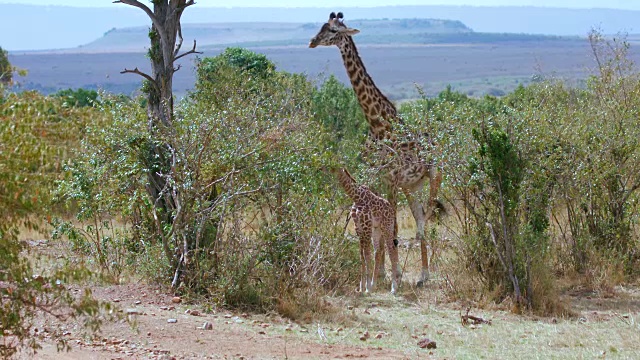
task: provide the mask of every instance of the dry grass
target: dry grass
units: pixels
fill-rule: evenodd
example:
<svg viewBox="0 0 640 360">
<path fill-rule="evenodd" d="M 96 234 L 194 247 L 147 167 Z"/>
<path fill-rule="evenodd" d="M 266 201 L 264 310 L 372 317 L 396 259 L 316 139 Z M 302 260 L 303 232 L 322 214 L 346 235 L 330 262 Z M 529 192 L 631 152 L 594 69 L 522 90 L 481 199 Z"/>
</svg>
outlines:
<svg viewBox="0 0 640 360">
<path fill-rule="evenodd" d="M 281 332 L 291 338 L 333 345 L 390 349 L 402 352 L 407 358 L 490 359 L 557 359 L 608 358 L 631 359 L 640 358 L 640 340 L 639 311 L 640 291 L 626 291 L 622 297 L 627 300 L 617 303 L 605 299 L 568 295 L 568 301 L 579 305 L 578 317 L 570 318 L 545 318 L 517 315 L 505 310 L 471 309 L 471 314 L 491 321 L 491 325 L 462 326 L 460 317 L 466 307 L 459 303 L 441 303 L 442 295 L 436 287 L 419 290 L 405 284 L 397 297 L 381 290 L 366 296 L 351 296 L 326 299 L 336 309 L 331 317 L 316 318 L 312 322 L 295 326 L 293 333 L 282 326 Z M 418 348 L 417 343 L 425 337 L 437 342 L 437 349 L 429 350 Z M 360 339 L 368 333 L 366 341 Z"/>
<path fill-rule="evenodd" d="M 33 241 L 47 239 L 49 238 L 49 229 L 46 224 L 41 224 L 38 229 L 34 229 L 30 228 L 22 227 L 19 228 L 18 239 L 20 241 Z"/>
<path fill-rule="evenodd" d="M 563 290 L 558 297 L 574 311 L 573 317 L 544 318 L 513 314 L 509 303 L 495 304 L 487 300 L 491 294 L 473 293 L 475 279 L 467 279 L 467 283 L 456 283 L 469 292 L 459 295 L 471 301 L 452 301 L 449 295 L 451 283 L 445 280 L 449 276 L 464 279 L 462 269 L 448 251 L 434 264 L 433 276 L 426 289 L 419 289 L 414 286 L 419 274 L 419 248 L 406 239 L 415 236 L 410 215 L 405 209 L 400 214 L 400 228 L 404 246 L 400 246 L 400 256 L 404 271 L 403 282 L 398 295 L 390 295 L 388 284 L 381 284 L 373 294 L 363 296 L 355 292 L 355 288 L 344 296 L 327 296 L 315 302 L 317 306 L 309 316 L 299 316 L 304 310 L 297 307 L 295 299 L 283 299 L 278 305 L 278 312 L 285 315 L 290 311 L 297 320 L 297 326 L 286 320 L 274 321 L 273 332 L 279 332 L 293 341 L 309 341 L 321 344 L 388 349 L 402 353 L 406 358 L 493 359 L 551 359 L 610 358 L 629 359 L 640 358 L 640 290 L 615 287 L 610 292 L 594 291 L 568 279 L 559 283 Z M 492 325 L 462 326 L 460 315 L 471 305 L 470 314 L 492 321 Z M 436 341 L 437 349 L 422 349 L 416 345 L 423 337 Z M 448 230 L 440 226 L 436 238 L 443 239 Z M 41 238 L 41 233 L 23 234 L 24 238 Z M 360 340 L 368 332 L 369 338 Z"/>
</svg>

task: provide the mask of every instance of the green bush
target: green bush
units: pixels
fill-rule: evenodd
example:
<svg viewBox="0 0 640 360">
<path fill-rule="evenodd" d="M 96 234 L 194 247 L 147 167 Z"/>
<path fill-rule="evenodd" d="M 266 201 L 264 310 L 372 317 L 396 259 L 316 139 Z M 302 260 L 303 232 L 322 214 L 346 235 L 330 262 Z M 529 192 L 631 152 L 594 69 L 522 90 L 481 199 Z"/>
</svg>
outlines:
<svg viewBox="0 0 640 360">
<path fill-rule="evenodd" d="M 34 269 L 33 264 L 39 254 L 31 254 L 25 242 L 20 241 L 20 231 L 42 230 L 46 218 L 59 209 L 51 204 L 51 192 L 57 179 L 64 177 L 63 165 L 73 154 L 87 122 L 97 121 L 101 117 L 95 111 L 65 108 L 60 101 L 30 92 L 18 94 L 9 94 L 0 105 L 0 332 L 4 340 L 0 347 L 0 357 L 7 358 L 23 347 L 37 350 L 39 339 L 33 336 L 32 329 L 35 318 L 42 316 L 48 316 L 60 321 L 72 318 L 84 318 L 84 324 L 94 331 L 99 327 L 103 314 L 100 310 L 109 310 L 109 305 L 95 300 L 87 289 L 79 298 L 69 291 L 67 284 L 76 284 L 92 278 L 91 273 L 85 268 L 67 264 L 56 266 L 46 271 Z M 61 350 L 69 347 L 60 330 L 62 324 L 53 321 L 50 334 Z"/>
<path fill-rule="evenodd" d="M 8 59 L 8 52 L 1 47 L 0 48 L 0 86 L 10 84 L 12 80 L 14 70 L 10 63 Z"/>
<path fill-rule="evenodd" d="M 607 41 L 595 32 L 589 37 L 598 68 L 584 88 L 572 88 L 559 81 L 541 81 L 526 87 L 522 86 L 502 98 L 490 97 L 473 99 L 447 89 L 434 99 L 424 99 L 402 105 L 406 127 L 415 134 L 426 133 L 439 145 L 432 153 L 425 143 L 426 156 L 442 164 L 444 177 L 442 196 L 451 210 L 451 229 L 455 229 L 457 256 L 464 259 L 465 270 L 456 272 L 480 281 L 472 282 L 459 281 L 472 288 L 482 284 L 486 293 L 498 295 L 497 301 L 515 292 L 517 278 L 521 297 L 537 312 L 563 311 L 555 295 L 552 273 L 578 272 L 586 285 L 606 290 L 625 279 L 630 280 L 637 276 L 638 252 L 638 191 L 640 187 L 638 110 L 640 75 L 627 57 L 628 45 L 622 40 Z M 473 294 L 477 290 L 466 290 L 451 286 L 462 294 Z"/>
<path fill-rule="evenodd" d="M 483 294 L 492 294 L 497 302 L 509 296 L 517 303 L 543 311 L 554 301 L 552 285 L 544 287 L 539 284 L 549 284 L 550 273 L 546 270 L 550 261 L 548 249 L 549 240 L 548 219 L 550 204 L 545 166 L 537 160 L 541 155 L 539 138 L 529 136 L 535 131 L 526 112 L 519 112 L 508 106 L 506 100 L 488 96 L 482 99 L 473 99 L 447 88 L 434 99 L 424 99 L 403 105 L 401 109 L 405 117 L 405 126 L 424 142 L 424 158 L 441 165 L 444 178 L 440 196 L 450 210 L 446 221 L 457 240 L 451 248 L 462 261 L 451 260 L 463 268 L 451 271 L 465 278 L 454 279 L 447 275 L 443 275 L 452 283 L 453 297 Z M 429 146 L 433 140 L 438 146 Z"/>
<path fill-rule="evenodd" d="M 199 76 L 197 90 L 177 105 L 173 127 L 157 133 L 154 143 L 146 134 L 146 117 L 142 108 L 134 104 L 104 99 L 102 109 L 108 115 L 106 122 L 89 128 L 78 157 L 69 166 L 70 176 L 58 186 L 60 197 L 77 208 L 77 218 L 81 226 L 60 223 L 60 230 L 71 236 L 105 269 L 115 274 L 112 266 L 120 262 L 150 279 L 181 284 L 180 290 L 186 295 L 205 296 L 220 304 L 257 309 L 278 309 L 296 317 L 292 307 L 305 311 L 321 305 L 319 293 L 328 289 L 339 289 L 354 278 L 357 255 L 355 243 L 345 242 L 332 199 L 331 185 L 317 169 L 331 159 L 327 150 L 330 136 L 313 118 L 311 111 L 313 87 L 303 76 L 273 71 L 265 78 L 256 77 L 254 73 L 223 61 Z M 170 168 L 153 168 L 154 161 L 149 161 L 149 144 L 168 144 Z M 166 183 L 162 199 L 151 199 L 145 193 L 148 172 L 159 172 Z M 168 198 L 172 202 L 169 225 L 163 226 L 158 220 L 158 208 L 150 203 Z M 121 231 L 112 234 L 112 226 L 106 219 L 118 219 Z M 118 247 L 131 253 L 118 258 Z M 201 65 L 216 62 L 203 59 Z M 298 305 L 305 298 L 309 305 Z"/>
<path fill-rule="evenodd" d="M 320 87 L 313 92 L 312 103 L 312 110 L 315 118 L 324 128 L 331 135 L 329 139 L 332 150 L 335 156 L 339 157 L 352 169 L 356 166 L 361 148 L 368 131 L 367 123 L 354 91 L 340 82 L 336 77 L 332 75 L 322 83 Z"/>
<path fill-rule="evenodd" d="M 621 262 L 626 275 L 634 275 L 638 262 L 638 233 L 635 227 L 639 220 L 638 193 L 640 186 L 640 135 L 637 120 L 640 116 L 640 111 L 636 105 L 640 99 L 640 75 L 628 57 L 628 44 L 623 40 L 607 41 L 600 34 L 593 32 L 590 37 L 593 52 L 598 65 L 597 72 L 588 82 L 586 90 L 582 92 L 566 91 L 563 113 L 567 116 L 562 125 L 569 131 L 561 137 L 562 159 L 565 171 L 560 172 L 563 201 L 570 229 L 565 233 L 577 271 L 582 273 L 594 270 L 589 268 L 589 256 L 609 253 L 612 262 Z"/>
<path fill-rule="evenodd" d="M 226 212 L 216 225 L 230 235 L 212 243 L 217 263 L 213 272 L 208 272 L 219 279 L 216 292 L 228 304 L 240 306 L 246 294 L 254 306 L 273 306 L 277 303 L 289 303 L 297 292 L 344 284 L 345 266 L 352 267 L 355 263 L 350 260 L 354 252 L 343 252 L 332 261 L 324 262 L 340 240 L 334 220 L 329 214 L 333 211 L 324 194 L 330 184 L 324 182 L 317 169 L 327 161 L 327 147 L 330 137 L 313 119 L 311 112 L 311 97 L 313 89 L 310 83 L 299 75 L 277 72 L 271 74 L 268 80 L 254 83 L 252 73 L 230 66 L 222 66 L 216 69 L 225 82 L 200 82 L 200 86 L 190 102 L 184 104 L 181 113 L 202 128 L 209 129 L 211 149 L 207 153 L 213 156 L 202 170 L 212 179 L 223 179 L 217 191 L 218 201 L 225 205 L 218 209 Z M 252 214 L 253 221 L 246 222 L 247 213 Z M 236 227 L 238 222 L 246 227 Z M 235 285 L 227 288 L 227 282 Z"/>
<path fill-rule="evenodd" d="M 537 181 L 544 176 L 544 168 L 533 165 L 538 154 L 525 144 L 516 143 L 523 140 L 510 136 L 497 123 L 489 123 L 471 132 L 478 146 L 476 154 L 470 158 L 469 169 L 471 181 L 470 187 L 474 193 L 475 202 L 466 204 L 470 209 L 476 225 L 476 237 L 470 237 L 472 248 L 476 249 L 472 257 L 480 272 L 485 275 L 490 286 L 507 289 L 512 292 L 515 302 L 534 307 L 541 306 L 532 300 L 543 298 L 534 293 L 533 280 L 541 275 L 531 271 L 543 269 L 548 263 L 548 227 L 549 195 L 546 191 L 545 181 Z"/>
<path fill-rule="evenodd" d="M 56 183 L 57 187 L 54 193 L 57 202 L 66 205 L 68 212 L 73 213 L 73 220 L 65 216 L 54 219 L 53 238 L 66 237 L 79 255 L 88 256 L 89 262 L 94 264 L 116 282 L 126 267 L 134 271 L 142 250 L 153 239 L 149 239 L 148 227 L 152 220 L 149 203 L 144 190 L 146 178 L 145 171 L 151 171 L 144 168 L 147 151 L 145 147 L 149 141 L 146 129 L 146 112 L 137 102 L 115 97 L 107 96 L 97 109 L 102 113 L 102 121 L 96 121 L 88 124 L 78 154 L 64 166 L 67 176 Z M 159 272 L 155 269 L 156 273 L 167 275 L 167 271 Z"/>
<path fill-rule="evenodd" d="M 275 64 L 268 59 L 265 55 L 256 53 L 247 49 L 235 47 L 227 48 L 219 55 L 215 57 L 209 57 L 199 60 L 197 67 L 197 75 L 196 90 L 207 84 L 219 83 L 224 81 L 225 69 L 229 67 L 244 73 L 248 76 L 244 79 L 250 82 L 255 81 L 261 82 L 274 74 L 276 69 Z"/>
<path fill-rule="evenodd" d="M 94 90 L 89 90 L 81 88 L 75 90 L 71 89 L 60 90 L 53 94 L 53 96 L 62 98 L 65 106 L 72 107 L 79 107 L 96 106 L 98 103 L 98 92 Z"/>
</svg>

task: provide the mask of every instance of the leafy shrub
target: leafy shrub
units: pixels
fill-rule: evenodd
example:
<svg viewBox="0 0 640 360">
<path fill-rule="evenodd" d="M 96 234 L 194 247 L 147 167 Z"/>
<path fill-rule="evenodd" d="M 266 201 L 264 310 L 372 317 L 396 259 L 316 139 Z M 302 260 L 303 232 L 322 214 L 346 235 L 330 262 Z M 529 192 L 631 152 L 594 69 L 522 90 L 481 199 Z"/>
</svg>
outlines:
<svg viewBox="0 0 640 360">
<path fill-rule="evenodd" d="M 590 265 L 589 257 L 595 254 L 609 254 L 611 263 L 620 263 L 626 275 L 633 275 L 639 261 L 637 233 L 635 226 L 638 222 L 638 190 L 640 186 L 640 164 L 637 160 L 640 155 L 640 144 L 637 121 L 640 114 L 636 104 L 640 98 L 639 74 L 627 55 L 628 45 L 624 39 L 606 40 L 596 31 L 589 36 L 597 66 L 596 73 L 590 80 L 585 92 L 566 91 L 564 128 L 571 129 L 562 138 L 562 159 L 565 171 L 560 173 L 564 206 L 569 228 L 564 234 L 569 246 L 576 270 L 583 273 Z"/>
<path fill-rule="evenodd" d="M 224 81 L 223 75 L 225 74 L 224 69 L 229 67 L 235 69 L 248 75 L 246 79 L 250 81 L 257 80 L 263 80 L 274 74 L 276 69 L 275 64 L 268 59 L 265 55 L 256 53 L 247 49 L 235 47 L 231 47 L 225 49 L 221 54 L 215 57 L 209 57 L 200 60 L 197 65 L 197 78 L 196 89 L 207 84 L 216 83 Z"/>
<path fill-rule="evenodd" d="M 100 116 L 93 111 L 65 108 L 58 99 L 47 98 L 35 93 L 26 92 L 19 94 L 8 94 L 0 106 L 0 309 L 0 332 L 4 341 L 0 347 L 0 356 L 4 358 L 12 356 L 22 347 L 37 349 L 39 339 L 32 333 L 33 321 L 37 316 L 49 316 L 61 321 L 70 318 L 84 318 L 86 326 L 95 331 L 99 327 L 103 310 L 109 310 L 109 305 L 95 300 L 87 289 L 79 298 L 68 290 L 67 284 L 81 282 L 91 278 L 91 273 L 81 267 L 65 265 L 57 266 L 45 273 L 38 272 L 31 266 L 36 254 L 27 259 L 28 249 L 20 240 L 20 230 L 40 230 L 46 216 L 57 209 L 51 205 L 51 193 L 56 179 L 64 176 L 63 165 L 70 157 L 87 122 L 96 120 Z M 60 349 L 69 348 L 60 330 L 60 323 L 53 323 L 51 335 Z"/>
<path fill-rule="evenodd" d="M 472 134 L 478 145 L 477 152 L 470 160 L 471 189 L 475 194 L 475 202 L 465 204 L 470 210 L 477 226 L 476 236 L 469 238 L 476 251 L 472 257 L 480 272 L 485 274 L 490 285 L 510 290 L 514 296 L 514 300 L 518 303 L 534 306 L 533 280 L 537 274 L 531 272 L 535 269 L 541 269 L 548 259 L 547 252 L 548 236 L 547 232 L 549 203 L 544 187 L 544 183 L 535 179 L 537 172 L 531 167 L 533 158 L 525 157 L 526 152 L 499 125 L 490 123 L 479 129 L 473 129 Z"/>
<path fill-rule="evenodd" d="M 65 106 L 72 107 L 77 107 L 96 106 L 98 101 L 98 92 L 94 90 L 89 90 L 81 88 L 74 90 L 72 89 L 60 90 L 53 94 L 53 96 L 62 98 Z"/>
<path fill-rule="evenodd" d="M 201 66 L 196 91 L 177 106 L 172 128 L 158 129 L 154 141 L 146 135 L 144 110 L 133 103 L 104 100 L 102 108 L 108 114 L 106 123 L 90 127 L 79 157 L 68 166 L 71 176 L 59 184 L 60 197 L 77 207 L 77 219 L 83 227 L 63 225 L 59 228 L 70 234 L 81 234 L 78 239 L 98 263 L 112 273 L 114 250 L 104 242 L 105 220 L 117 219 L 123 230 L 110 238 L 119 240 L 131 254 L 122 258 L 151 279 L 183 285 L 178 289 L 188 295 L 205 296 L 220 304 L 261 309 L 280 309 L 295 317 L 292 307 L 304 311 L 322 305 L 320 291 L 340 288 L 356 277 L 351 277 L 357 257 L 354 244 L 344 241 L 330 190 L 330 184 L 316 169 L 329 160 L 326 145 L 329 137 L 311 115 L 312 85 L 303 76 L 273 71 L 265 78 L 256 77 L 252 71 L 234 66 L 225 61 L 203 59 L 201 64 L 217 64 L 208 70 Z M 155 168 L 149 157 L 152 144 L 168 144 L 169 168 Z M 165 182 L 162 197 L 155 199 L 144 194 L 149 171 L 158 173 Z M 168 201 L 170 214 L 157 214 L 156 201 Z M 156 220 L 161 216 L 171 220 L 166 227 Z M 308 301 L 308 305 L 296 306 L 302 301 Z"/>
<path fill-rule="evenodd" d="M 340 82 L 336 77 L 332 75 L 322 83 L 318 89 L 313 92 L 312 103 L 312 109 L 315 119 L 324 126 L 326 132 L 331 134 L 329 141 L 335 156 L 338 156 L 353 169 L 356 165 L 361 147 L 368 130 L 367 123 L 354 91 Z"/>
<path fill-rule="evenodd" d="M 506 106 L 504 100 L 489 96 L 482 99 L 473 99 L 448 88 L 433 99 L 424 99 L 403 106 L 407 126 L 416 134 L 425 130 L 438 146 L 434 148 L 425 143 L 424 148 L 437 150 L 425 153 L 424 157 L 442 165 L 444 178 L 441 196 L 451 210 L 447 222 L 448 233 L 457 239 L 452 248 L 460 259 L 451 261 L 464 268 L 450 271 L 462 279 L 453 278 L 451 274 L 444 275 L 451 285 L 452 296 L 489 295 L 497 302 L 509 297 L 521 305 L 528 305 L 541 311 L 553 300 L 553 286 L 547 280 L 550 276 L 544 265 L 549 263 L 548 240 L 548 213 L 550 206 L 546 185 L 546 167 L 539 166 L 540 146 L 539 139 L 523 135 L 532 133 L 528 116 Z M 469 283 L 466 278 L 476 279 Z"/>
<path fill-rule="evenodd" d="M 0 86 L 3 85 L 10 84 L 12 80 L 14 70 L 10 63 L 8 59 L 8 52 L 0 47 Z"/>
<path fill-rule="evenodd" d="M 565 311 L 555 295 L 553 273 L 579 272 L 585 285 L 608 291 L 621 281 L 637 276 L 638 250 L 638 191 L 640 187 L 638 153 L 637 103 L 640 92 L 638 72 L 627 56 L 628 44 L 623 40 L 607 41 L 596 32 L 590 38 L 597 67 L 594 75 L 584 88 L 571 88 L 561 82 L 545 80 L 526 87 L 522 86 L 502 98 L 471 99 L 447 89 L 434 99 L 424 99 L 402 105 L 407 125 L 413 133 L 428 132 L 439 146 L 439 151 L 429 154 L 443 165 L 444 183 L 442 195 L 452 209 L 449 228 L 457 239 L 455 248 L 466 269 L 453 272 L 479 281 L 453 283 L 456 279 L 448 278 L 458 294 L 478 294 L 477 289 L 464 289 L 457 285 L 475 287 L 482 283 L 485 294 L 498 295 L 499 302 L 511 292 L 517 299 L 516 280 L 526 303 L 538 312 Z"/>
<path fill-rule="evenodd" d="M 353 260 L 347 260 L 353 252 L 343 252 L 332 261 L 326 261 L 339 239 L 334 217 L 328 215 L 332 210 L 323 194 L 329 184 L 320 182 L 317 168 L 325 162 L 326 146 L 329 136 L 314 122 L 310 111 L 312 88 L 310 83 L 301 76 L 279 72 L 271 74 L 268 81 L 252 82 L 253 76 L 250 72 L 230 66 L 218 68 L 219 76 L 225 78 L 225 82 L 201 82 L 190 103 L 184 103 L 183 115 L 208 130 L 211 159 L 203 163 L 203 172 L 218 184 L 217 196 L 221 206 L 215 212 L 225 211 L 218 215 L 217 234 L 229 234 L 212 242 L 213 249 L 208 252 L 218 262 L 212 274 L 219 279 L 216 292 L 225 303 L 239 307 L 248 298 L 253 306 L 272 306 L 276 303 L 288 303 L 301 291 L 315 291 L 331 284 L 335 286 L 344 284 L 344 276 L 350 272 L 342 269 L 334 275 L 329 270 L 336 266 L 354 266 Z M 255 214 L 247 220 L 248 213 Z M 308 296 L 311 301 L 318 296 Z M 282 297 L 291 297 L 286 302 Z"/>
<path fill-rule="evenodd" d="M 145 125 L 146 114 L 138 102 L 107 96 L 98 109 L 103 114 L 101 120 L 88 124 L 85 135 L 80 144 L 80 150 L 75 158 L 63 167 L 68 176 L 58 181 L 55 193 L 57 203 L 65 204 L 68 210 L 74 214 L 73 220 L 62 217 L 54 220 L 53 238 L 66 237 L 78 254 L 87 256 L 96 266 L 116 281 L 126 266 L 135 268 L 136 260 L 146 243 L 147 233 L 143 225 L 151 220 L 144 215 L 150 209 L 144 190 L 146 178 L 143 167 L 146 153 L 145 144 L 149 141 Z"/>
</svg>

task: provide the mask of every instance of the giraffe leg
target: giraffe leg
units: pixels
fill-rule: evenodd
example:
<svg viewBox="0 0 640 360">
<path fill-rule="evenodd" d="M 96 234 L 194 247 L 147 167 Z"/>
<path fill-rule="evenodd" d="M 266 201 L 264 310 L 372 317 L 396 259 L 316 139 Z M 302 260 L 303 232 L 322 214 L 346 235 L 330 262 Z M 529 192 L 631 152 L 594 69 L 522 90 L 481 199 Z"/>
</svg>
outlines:
<svg viewBox="0 0 640 360">
<path fill-rule="evenodd" d="M 425 235 L 426 216 L 424 208 L 418 197 L 408 192 L 405 192 L 412 214 L 416 223 L 416 241 L 420 243 L 421 261 L 421 273 L 420 278 L 417 283 L 418 287 L 425 285 L 429 278 L 429 264 L 430 260 Z"/>
<path fill-rule="evenodd" d="M 360 248 L 361 270 L 360 276 L 359 291 L 362 294 L 368 292 L 367 285 L 366 270 L 365 257 L 364 250 L 361 243 Z"/>
<path fill-rule="evenodd" d="M 377 280 L 379 282 L 383 281 L 386 277 L 385 268 L 385 257 L 386 247 L 384 243 L 384 239 L 380 236 L 377 241 L 374 237 L 373 243 L 374 243 L 375 262 L 376 264 L 374 276 Z"/>
<path fill-rule="evenodd" d="M 433 217 L 434 213 L 438 208 L 438 201 L 437 197 L 439 190 L 441 186 L 442 178 L 442 173 L 433 166 L 429 170 L 429 183 L 430 181 L 429 190 L 429 203 L 428 210 L 426 216 L 427 221 Z"/>
<path fill-rule="evenodd" d="M 356 212 L 355 207 L 353 207 L 351 211 L 351 216 L 354 222 L 357 235 L 359 239 L 360 243 L 359 249 L 361 264 L 360 279 L 359 290 L 361 294 L 365 293 L 367 290 L 367 279 L 366 275 L 367 273 L 366 260 L 361 234 L 359 221 Z"/>
<path fill-rule="evenodd" d="M 397 196 L 399 189 L 396 185 L 388 185 L 387 201 L 391 204 L 393 213 L 392 217 L 394 220 L 393 239 L 397 239 L 398 228 L 397 227 Z M 376 275 L 380 281 L 386 277 L 384 264 L 385 260 L 385 249 L 386 247 L 384 238 L 383 240 L 382 238 L 379 247 L 380 248 L 379 252 L 376 256 L 376 261 L 379 257 L 381 266 L 377 267 Z M 374 242 L 374 246 L 376 245 Z"/>
<path fill-rule="evenodd" d="M 396 244 L 394 235 L 395 233 L 395 221 L 387 223 L 386 230 L 383 234 L 384 240 L 385 245 L 389 254 L 390 259 L 392 267 L 392 280 L 391 293 L 395 294 L 397 291 L 401 281 L 401 270 L 399 262 L 398 248 Z"/>
<path fill-rule="evenodd" d="M 430 181 L 429 190 L 429 201 L 427 210 L 426 215 L 426 220 L 427 222 L 433 219 L 435 214 L 436 218 L 438 214 L 434 212 L 441 210 L 440 209 L 439 203 L 437 198 L 439 190 L 441 186 L 442 178 L 442 174 L 435 166 L 431 166 L 429 170 L 429 183 Z M 433 243 L 429 246 L 428 261 L 428 265 L 431 266 L 431 260 L 434 255 L 435 257 L 436 245 L 437 244 Z"/>
<path fill-rule="evenodd" d="M 374 274 L 373 278 L 374 282 L 381 281 L 384 277 L 380 278 L 380 273 L 384 274 L 384 250 L 385 246 L 382 242 L 384 239 L 379 224 L 374 224 L 373 226 L 372 237 L 374 249 L 374 254 L 375 258 L 374 263 Z"/>
<path fill-rule="evenodd" d="M 365 214 L 354 206 L 352 209 L 352 217 L 354 220 L 356 230 L 360 243 L 361 267 L 361 272 L 360 289 L 361 293 L 365 293 L 371 291 L 373 286 L 373 278 L 372 271 L 373 273 L 371 247 L 371 226 L 366 214 Z"/>
<path fill-rule="evenodd" d="M 427 244 L 425 236 L 425 228 L 428 221 L 432 218 L 437 206 L 437 197 L 442 181 L 442 175 L 435 166 L 431 166 L 429 170 L 429 200 L 426 212 L 418 199 L 408 192 L 405 193 L 411 208 L 412 213 L 416 222 L 417 231 L 416 236 L 416 240 L 420 242 L 422 265 L 420 280 L 416 283 L 418 287 L 425 285 L 429 278 L 431 255 L 430 251 L 431 247 Z"/>
</svg>

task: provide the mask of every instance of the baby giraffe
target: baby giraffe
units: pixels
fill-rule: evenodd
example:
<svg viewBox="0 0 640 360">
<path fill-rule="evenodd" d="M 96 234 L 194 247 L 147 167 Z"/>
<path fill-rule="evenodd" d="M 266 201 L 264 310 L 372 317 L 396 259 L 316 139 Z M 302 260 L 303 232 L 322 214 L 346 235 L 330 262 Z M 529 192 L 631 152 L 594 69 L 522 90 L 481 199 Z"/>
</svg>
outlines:
<svg viewBox="0 0 640 360">
<path fill-rule="evenodd" d="M 395 239 L 396 215 L 394 209 L 388 201 L 374 193 L 367 185 L 358 185 L 346 168 L 332 170 L 343 188 L 354 203 L 351 209 L 351 213 L 360 242 L 361 272 L 360 290 L 362 293 L 372 291 L 374 287 L 375 275 L 384 272 L 384 247 L 385 245 L 392 264 L 392 285 L 391 292 L 396 293 L 401 279 L 401 270 L 399 265 L 397 243 Z M 371 244 L 373 240 L 375 255 L 375 269 L 371 267 Z"/>
</svg>

